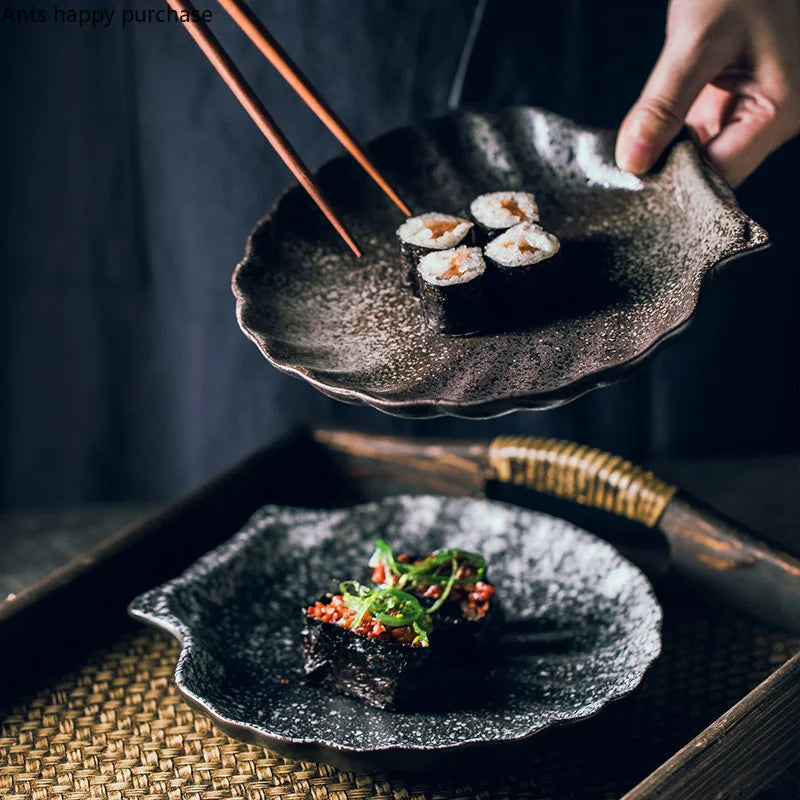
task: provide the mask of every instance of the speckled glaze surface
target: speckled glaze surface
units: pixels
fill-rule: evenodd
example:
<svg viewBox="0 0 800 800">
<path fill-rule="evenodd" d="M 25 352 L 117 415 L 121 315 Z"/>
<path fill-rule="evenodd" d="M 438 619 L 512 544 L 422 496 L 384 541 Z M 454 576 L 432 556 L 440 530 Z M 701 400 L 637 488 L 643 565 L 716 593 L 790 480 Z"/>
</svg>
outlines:
<svg viewBox="0 0 800 800">
<path fill-rule="evenodd" d="M 312 510 L 267 506 L 258 511 L 236 536 L 195 563 L 183 575 L 135 599 L 129 608 L 133 616 L 172 632 L 183 644 L 174 677 L 187 700 L 211 716 L 231 735 L 255 741 L 294 758 L 332 763 L 345 768 L 425 768 L 445 756 L 516 743 L 552 725 L 579 720 L 597 712 L 605 704 L 632 691 L 660 650 L 661 610 L 645 577 L 610 545 L 558 518 L 488 500 L 429 496 L 400 496 L 341 510 Z M 367 563 L 377 537 L 383 536 L 401 551 L 422 552 L 446 545 L 483 552 L 508 617 L 495 662 L 472 696 L 456 699 L 434 712 L 401 714 L 383 711 L 326 690 L 304 676 L 300 644 L 301 616 L 298 609 L 334 586 L 333 579 L 368 578 Z"/>
<path fill-rule="evenodd" d="M 533 190 L 541 208 L 542 225 L 562 239 L 564 262 L 561 290 L 533 300 L 527 327 L 459 338 L 436 333 L 425 326 L 416 300 L 402 289 L 396 232 L 403 216 L 348 156 L 330 161 L 318 174 L 320 185 L 366 251 L 357 261 L 298 186 L 287 192 L 253 232 L 232 280 L 240 326 L 275 367 L 309 381 L 326 394 L 345 401 L 365 403 L 395 415 L 487 417 L 522 408 L 545 408 L 564 403 L 589 390 L 617 380 L 682 329 L 694 313 L 705 277 L 719 264 L 767 244 L 767 233 L 740 210 L 731 189 L 705 164 L 689 138 L 679 139 L 653 174 L 640 178 L 618 171 L 613 161 L 614 132 L 583 128 L 559 116 L 535 108 L 518 107 L 491 114 L 462 113 L 387 134 L 369 145 L 370 155 L 416 213 L 433 210 L 463 215 L 476 194 L 503 189 Z"/>
</svg>

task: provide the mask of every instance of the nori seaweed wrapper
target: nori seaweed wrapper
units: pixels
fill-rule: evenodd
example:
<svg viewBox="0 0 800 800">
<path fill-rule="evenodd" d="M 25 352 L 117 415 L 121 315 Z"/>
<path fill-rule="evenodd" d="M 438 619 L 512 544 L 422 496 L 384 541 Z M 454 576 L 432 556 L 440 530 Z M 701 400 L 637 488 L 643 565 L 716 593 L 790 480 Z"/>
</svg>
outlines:
<svg viewBox="0 0 800 800">
<path fill-rule="evenodd" d="M 504 309 L 504 318 L 510 325 L 523 325 L 532 324 L 548 316 L 553 306 L 560 302 L 560 295 L 564 289 L 562 252 L 557 237 L 543 229 L 538 223 L 525 223 L 508 229 L 503 236 L 504 241 L 494 242 L 483 251 L 494 306 Z M 491 251 L 516 245 L 520 238 L 529 245 L 536 247 L 545 255 L 555 247 L 559 248 L 553 254 L 532 263 L 513 266 L 502 264 L 493 257 Z"/>
<path fill-rule="evenodd" d="M 401 286 L 415 297 L 419 297 L 417 265 L 420 259 L 429 252 L 433 252 L 434 248 L 427 248 L 400 240 L 401 276 Z"/>
<path fill-rule="evenodd" d="M 422 315 L 427 325 L 437 332 L 455 335 L 465 335 L 486 330 L 491 324 L 493 315 L 485 262 L 479 248 L 459 247 L 428 254 L 419 264 L 417 268 Z"/>
<path fill-rule="evenodd" d="M 468 654 L 477 660 L 484 661 L 490 660 L 493 654 L 492 645 L 498 640 L 505 618 L 502 606 L 496 598 L 492 598 L 487 613 L 481 617 L 471 619 L 466 613 L 459 599 L 445 601 L 433 616 L 437 647 L 447 650 L 452 653 Z M 428 598 L 420 598 L 423 605 L 430 606 L 435 600 Z"/>
<path fill-rule="evenodd" d="M 488 273 L 494 289 L 511 294 L 520 290 L 534 289 L 538 291 L 548 289 L 558 277 L 558 273 L 563 263 L 562 254 L 560 250 L 554 256 L 531 264 L 511 267 L 500 264 L 484 253 Z"/>
<path fill-rule="evenodd" d="M 485 256 L 487 267 L 487 281 L 495 308 L 502 309 L 507 322 L 514 326 L 529 325 L 548 317 L 552 306 L 561 305 L 564 283 L 561 277 L 563 259 L 560 250 L 553 257 L 533 264 L 516 267 L 506 267 Z"/>
<path fill-rule="evenodd" d="M 304 627 L 302 631 L 302 646 L 305 672 L 321 683 L 343 694 L 357 698 L 377 708 L 396 711 L 411 711 L 420 709 L 431 703 L 431 696 L 437 689 L 435 678 L 440 655 L 434 644 L 424 647 L 370 638 L 339 625 L 309 617 L 304 611 Z"/>
<path fill-rule="evenodd" d="M 435 285 L 419 279 L 419 293 L 423 317 L 427 325 L 437 332 L 455 335 L 467 335 L 484 331 L 490 326 L 492 319 L 492 311 L 487 291 L 488 282 L 485 273 L 468 282 L 445 286 Z"/>
<path fill-rule="evenodd" d="M 304 669 L 310 679 L 343 695 L 355 698 L 379 709 L 396 712 L 413 712 L 459 708 L 475 695 L 475 687 L 480 686 L 496 654 L 496 649 L 490 646 L 496 641 L 503 616 L 502 609 L 495 603 L 485 617 L 477 621 L 456 620 L 461 604 L 454 604 L 449 611 L 446 604 L 436 612 L 441 630 L 432 632 L 429 647 L 418 647 L 366 637 L 347 628 L 303 615 L 302 645 Z"/>
</svg>

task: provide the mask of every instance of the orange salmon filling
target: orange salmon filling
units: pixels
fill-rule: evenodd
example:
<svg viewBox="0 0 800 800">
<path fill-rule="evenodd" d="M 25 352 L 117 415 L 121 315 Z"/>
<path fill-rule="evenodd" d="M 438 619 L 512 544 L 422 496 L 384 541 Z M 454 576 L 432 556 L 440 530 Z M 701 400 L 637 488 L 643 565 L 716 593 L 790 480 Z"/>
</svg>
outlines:
<svg viewBox="0 0 800 800">
<path fill-rule="evenodd" d="M 368 610 L 357 628 L 352 628 L 358 613 L 344 605 L 343 596 L 339 594 L 332 597 L 328 604 L 318 601 L 307 609 L 307 616 L 325 622 L 338 625 L 352 630 L 357 634 L 373 639 L 397 642 L 411 646 L 419 646 L 413 642 L 417 635 L 411 626 L 387 627 L 379 620 L 372 617 Z"/>
<path fill-rule="evenodd" d="M 508 248 L 514 246 L 516 246 L 519 251 L 523 253 L 536 253 L 541 249 L 527 242 L 517 243 L 510 241 L 503 243 L 503 247 Z"/>
<path fill-rule="evenodd" d="M 447 279 L 453 277 L 460 277 L 462 274 L 461 267 L 464 260 L 469 257 L 469 253 L 463 252 L 453 257 L 450 262 L 450 265 L 447 271 L 441 275 L 441 279 Z"/>
<path fill-rule="evenodd" d="M 437 239 L 448 233 L 452 232 L 460 223 L 459 221 L 445 221 L 425 221 L 424 224 L 430 230 L 433 239 Z"/>
<path fill-rule="evenodd" d="M 516 217 L 521 220 L 525 220 L 526 216 L 525 212 L 519 206 L 515 199 L 513 198 L 506 198 L 500 202 L 501 207 Z"/>
</svg>

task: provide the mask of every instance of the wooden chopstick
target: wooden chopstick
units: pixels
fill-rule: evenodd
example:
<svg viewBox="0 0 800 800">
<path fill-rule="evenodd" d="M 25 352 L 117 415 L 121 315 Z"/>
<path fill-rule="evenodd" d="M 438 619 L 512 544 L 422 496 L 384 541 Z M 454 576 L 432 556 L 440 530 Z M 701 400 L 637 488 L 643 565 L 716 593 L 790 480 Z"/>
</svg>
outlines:
<svg viewBox="0 0 800 800">
<path fill-rule="evenodd" d="M 371 177 L 408 218 L 413 213 L 374 165 L 341 121 L 254 13 L 242 0 L 217 0 L 223 8 L 302 99 Z"/>
<path fill-rule="evenodd" d="M 182 23 L 271 145 L 357 257 L 361 256 L 361 250 L 343 223 L 335 213 L 312 176 L 288 140 L 268 113 L 259 99 L 205 23 L 200 18 L 191 2 L 187 0 L 165 0 L 180 15 L 183 11 L 190 21 Z"/>
</svg>

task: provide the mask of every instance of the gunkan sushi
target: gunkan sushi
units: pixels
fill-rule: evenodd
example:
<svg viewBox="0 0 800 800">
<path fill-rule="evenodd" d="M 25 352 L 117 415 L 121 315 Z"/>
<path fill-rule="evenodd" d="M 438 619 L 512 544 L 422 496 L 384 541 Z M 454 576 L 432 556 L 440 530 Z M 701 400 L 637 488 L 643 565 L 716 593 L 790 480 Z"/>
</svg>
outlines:
<svg viewBox="0 0 800 800">
<path fill-rule="evenodd" d="M 407 219 L 396 231 L 399 240 L 401 261 L 403 266 L 402 283 L 405 288 L 417 294 L 417 266 L 421 258 L 429 253 L 448 249 L 461 245 L 473 244 L 473 223 L 467 219 L 443 213 L 431 212 Z"/>
<path fill-rule="evenodd" d="M 435 706 L 443 696 L 450 696 L 461 687 L 469 687 L 480 681 L 502 618 L 502 611 L 494 598 L 495 588 L 486 581 L 486 563 L 480 555 L 452 549 L 436 551 L 415 562 L 402 554 L 395 558 L 389 545 L 380 539 L 370 563 L 373 583 L 368 586 L 352 580 L 342 583 L 338 594 L 327 594 L 303 610 L 302 650 L 305 673 L 329 688 L 379 708 L 397 711 L 412 711 Z"/>
<path fill-rule="evenodd" d="M 416 597 L 393 587 L 368 587 L 352 581 L 341 584 L 339 594 L 325 596 L 306 609 L 302 640 L 305 672 L 329 687 L 379 708 L 394 710 L 410 710 L 425 702 L 425 692 L 434 688 L 431 677 L 437 671 L 431 669 L 439 654 L 428 639 L 432 629 L 431 617 Z"/>
<path fill-rule="evenodd" d="M 483 241 L 489 241 L 501 233 L 518 224 L 525 222 L 530 223 L 539 221 L 539 208 L 534 195 L 528 192 L 514 191 L 500 191 L 480 195 L 473 200 L 470 206 L 470 213 L 483 237 Z"/>
<path fill-rule="evenodd" d="M 492 315 L 485 284 L 486 265 L 480 248 L 461 246 L 447 250 L 431 252 L 421 259 L 417 268 L 420 301 L 423 318 L 428 326 L 438 332 L 463 335 L 484 330 L 490 323 Z"/>
<path fill-rule="evenodd" d="M 374 584 L 395 587 L 416 595 L 434 622 L 437 647 L 455 652 L 468 653 L 478 659 L 489 653 L 488 648 L 498 637 L 504 618 L 502 607 L 495 597 L 496 589 L 487 579 L 487 565 L 485 559 L 479 554 L 457 549 L 441 549 L 422 557 L 410 557 L 405 554 L 394 555 L 391 546 L 380 538 L 376 543 L 376 549 L 369 563 L 372 570 L 371 579 Z"/>
</svg>

